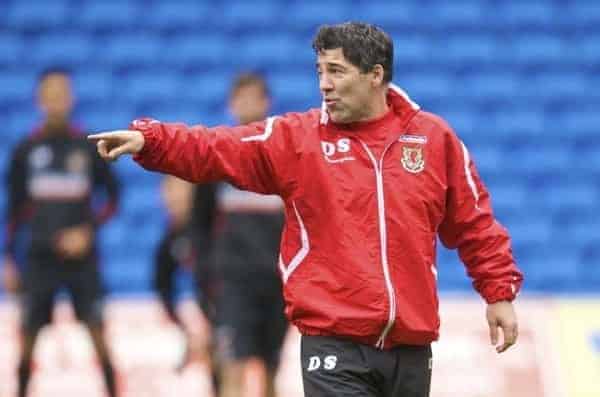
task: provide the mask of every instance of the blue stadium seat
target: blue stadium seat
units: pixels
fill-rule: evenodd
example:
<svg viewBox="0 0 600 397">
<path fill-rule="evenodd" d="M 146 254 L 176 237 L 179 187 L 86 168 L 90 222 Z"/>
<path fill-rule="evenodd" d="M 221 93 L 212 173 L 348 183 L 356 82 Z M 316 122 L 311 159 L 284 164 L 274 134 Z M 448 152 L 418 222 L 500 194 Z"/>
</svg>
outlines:
<svg viewBox="0 0 600 397">
<path fill-rule="evenodd" d="M 517 64 L 536 65 L 541 65 L 546 66 L 559 63 L 568 56 L 569 47 L 561 37 L 557 35 L 541 34 L 523 36 L 516 39 L 512 45 L 512 57 Z"/>
<path fill-rule="evenodd" d="M 232 78 L 231 73 L 215 70 L 204 73 L 200 72 L 187 75 L 181 78 L 179 90 L 180 99 L 188 106 L 198 108 L 200 112 L 206 111 L 206 107 L 219 106 L 223 109 L 227 99 Z"/>
<path fill-rule="evenodd" d="M 520 86 L 518 93 L 529 98 L 534 98 L 538 101 L 547 101 L 558 100 L 566 102 L 570 102 L 580 97 L 582 93 L 586 91 L 587 85 L 586 78 L 583 73 L 572 73 L 566 74 L 563 72 L 555 71 L 555 72 L 536 74 L 520 81 Z"/>
<path fill-rule="evenodd" d="M 269 79 L 272 88 L 272 92 L 275 99 L 282 98 L 288 98 L 293 97 L 296 102 L 305 104 L 304 108 L 300 109 L 296 109 L 296 111 L 302 111 L 310 107 L 319 107 L 321 102 L 321 96 L 319 92 L 317 76 L 313 73 L 305 74 L 296 74 L 290 77 L 289 73 L 284 72 L 280 74 L 272 74 Z"/>
<path fill-rule="evenodd" d="M 443 39 L 444 43 L 444 49 L 434 55 L 443 59 L 444 61 L 462 64 L 468 64 L 470 65 L 484 63 L 489 63 L 499 60 L 497 39 L 492 36 L 482 36 L 470 34 L 463 34 L 459 35 L 453 35 Z"/>
<path fill-rule="evenodd" d="M 99 229 L 99 246 L 100 252 L 108 253 L 116 251 L 122 246 L 122 242 L 126 240 L 130 234 L 129 230 L 123 227 L 123 222 L 121 221 L 123 212 L 123 207 L 121 204 L 114 218 L 101 227 Z"/>
<path fill-rule="evenodd" d="M 412 27 L 419 26 L 424 24 L 419 23 L 419 15 L 422 11 L 419 6 L 413 2 L 407 1 L 402 2 L 390 0 L 386 0 L 377 2 L 369 1 L 362 2 L 360 7 L 352 7 L 350 11 L 354 19 L 364 20 L 379 25 L 383 28 L 392 33 L 402 31 L 410 31 Z M 335 14 L 340 17 L 340 14 Z"/>
<path fill-rule="evenodd" d="M 105 69 L 99 69 L 81 68 L 76 71 L 73 76 L 73 87 L 78 97 L 82 101 L 106 101 L 110 100 L 113 93 L 118 93 L 122 92 L 117 84 L 117 81 L 111 72 Z"/>
<path fill-rule="evenodd" d="M 463 0 L 462 1 L 449 3 L 443 2 L 439 2 L 428 10 L 429 17 L 438 21 L 442 28 L 447 29 L 454 27 L 469 27 L 478 26 L 482 23 L 485 13 L 481 1 Z"/>
<path fill-rule="evenodd" d="M 93 51 L 93 44 L 90 39 L 82 35 L 74 35 L 66 33 L 59 33 L 51 35 L 44 35 L 32 44 L 32 51 L 28 57 L 28 61 L 38 64 L 45 65 L 57 65 L 69 66 L 78 65 L 93 60 L 96 55 Z"/>
<path fill-rule="evenodd" d="M 445 100 L 452 94 L 452 81 L 448 76 L 437 73 L 432 73 L 423 72 L 419 73 L 403 74 L 398 77 L 398 82 L 406 91 L 410 95 L 412 99 L 418 103 L 424 102 L 430 99 Z"/>
<path fill-rule="evenodd" d="M 146 216 L 148 213 L 161 212 L 165 211 L 158 189 L 159 181 L 162 177 L 158 176 L 157 178 L 153 178 L 152 184 L 136 184 L 135 188 L 128 188 L 124 190 L 122 197 L 122 205 L 124 216 L 130 220 L 133 218 L 138 218 Z"/>
<path fill-rule="evenodd" d="M 131 102 L 143 102 L 145 103 L 159 100 L 162 101 L 174 101 L 178 99 L 178 92 L 181 86 L 180 77 L 177 73 L 173 73 L 165 72 L 160 74 L 152 72 L 138 72 L 130 75 L 119 83 L 121 90 L 120 97 Z"/>
<path fill-rule="evenodd" d="M 0 66 L 5 65 L 7 66 L 20 64 L 22 61 L 22 57 L 26 55 L 24 40 L 17 35 L 13 34 L 2 34 L 0 37 L 0 54 L 3 54 L 0 58 Z"/>
<path fill-rule="evenodd" d="M 585 26 L 596 27 L 600 24 L 600 4 L 593 0 L 578 0 L 580 1 L 570 2 L 563 13 L 568 16 L 571 22 L 577 21 L 577 26 L 581 27 Z"/>
<path fill-rule="evenodd" d="M 35 70 L 25 69 L 21 71 L 14 70 L 10 71 L 5 71 L 0 74 L 0 101 L 0 105 L 14 101 L 30 101 L 34 93 L 34 89 L 37 79 L 37 74 Z"/>
<path fill-rule="evenodd" d="M 546 218 L 539 218 L 535 219 L 531 219 L 526 223 L 517 224 L 511 225 L 511 234 L 513 239 L 522 243 L 529 243 L 548 244 L 552 237 L 552 224 L 550 220 Z"/>
<path fill-rule="evenodd" d="M 600 63 L 600 32 L 596 31 L 582 37 L 575 43 L 575 50 L 571 59 L 573 61 L 579 62 L 581 66 L 587 66 Z"/>
<path fill-rule="evenodd" d="M 566 246 L 555 245 L 553 249 L 546 249 L 537 253 L 534 264 L 528 268 L 528 275 L 530 280 L 535 284 L 538 289 L 557 292 L 569 290 L 578 280 L 578 254 Z"/>
<path fill-rule="evenodd" d="M 81 121 L 86 126 L 89 131 L 103 131 L 126 128 L 133 119 L 137 117 L 135 110 L 126 103 L 118 102 L 117 102 L 100 107 L 88 109 L 81 114 Z"/>
<path fill-rule="evenodd" d="M 526 142 L 530 145 L 533 141 L 531 139 L 539 139 L 538 143 L 542 143 L 547 132 L 545 121 L 545 115 L 539 110 L 533 107 L 528 108 L 524 108 L 507 111 L 500 111 L 491 113 L 481 118 L 481 123 L 486 126 L 486 131 L 480 133 L 493 142 L 517 143 L 527 138 L 531 138 Z"/>
<path fill-rule="evenodd" d="M 51 1 L 33 1 L 23 2 L 15 1 L 8 7 L 8 11 L 3 17 L 3 22 L 14 28 L 28 29 L 58 26 L 62 24 L 66 23 L 71 10 L 67 1 L 57 0 Z"/>
<path fill-rule="evenodd" d="M 456 81 L 457 87 L 456 92 L 459 97 L 466 97 L 474 101 L 479 101 L 491 98 L 509 101 L 520 94 L 519 90 L 521 82 L 521 80 L 511 72 L 501 73 L 495 72 L 487 74 L 470 74 L 465 76 L 461 79 Z"/>
<path fill-rule="evenodd" d="M 275 67 L 281 67 L 286 70 L 290 66 L 298 67 L 299 63 L 301 68 L 313 68 L 315 60 L 314 52 L 308 43 L 302 43 L 295 39 L 294 36 L 286 34 L 279 34 L 274 37 L 271 35 L 257 35 L 241 40 L 237 43 L 235 61 L 242 65 L 263 65 L 270 68 Z"/>
<path fill-rule="evenodd" d="M 557 14 L 561 12 L 559 8 L 550 2 L 542 0 L 530 0 L 522 2 L 499 2 L 493 12 L 493 17 L 487 16 L 486 21 L 491 21 L 498 25 L 509 26 L 513 28 L 520 28 L 545 27 L 550 25 L 554 20 Z"/>
<path fill-rule="evenodd" d="M 598 155 L 600 152 L 600 142 L 594 142 L 584 141 L 582 150 L 578 150 L 576 160 L 573 161 L 573 169 L 577 170 L 580 174 L 578 175 L 582 180 L 586 180 L 600 187 L 600 156 Z"/>
<path fill-rule="evenodd" d="M 444 246 L 439 242 L 437 257 L 438 285 L 443 286 L 444 290 L 471 290 L 471 281 L 466 272 L 464 265 L 460 260 L 456 250 L 449 250 L 443 247 Z"/>
<path fill-rule="evenodd" d="M 541 147 L 520 148 L 517 150 L 507 150 L 504 155 L 507 160 L 503 163 L 505 171 L 511 172 L 515 175 L 521 175 L 525 178 L 528 173 L 533 175 L 545 172 L 559 172 L 567 170 L 572 162 L 572 155 L 559 146 L 557 147 Z"/>
<path fill-rule="evenodd" d="M 141 256 L 132 250 L 126 251 L 121 251 L 111 252 L 110 255 L 106 254 L 103 263 L 103 277 L 106 287 L 113 293 L 149 292 L 152 288 L 151 282 L 152 272 L 152 255 L 142 251 Z"/>
<path fill-rule="evenodd" d="M 227 36 L 218 33 L 194 36 L 187 35 L 181 36 L 175 36 L 165 42 L 165 47 L 162 55 L 173 67 L 177 68 L 194 67 L 202 69 L 212 67 L 216 65 L 223 67 L 230 60 L 229 56 L 232 52 L 233 43 L 228 40 Z"/>
<path fill-rule="evenodd" d="M 279 27 L 277 22 L 283 12 L 281 5 L 273 1 L 264 1 L 248 2 L 240 0 L 234 1 L 230 0 L 222 10 L 223 14 L 220 22 L 228 29 L 241 29 L 251 27 L 263 27 L 269 30 L 276 29 Z"/>
<path fill-rule="evenodd" d="M 433 53 L 431 40 L 422 35 L 410 34 L 406 34 L 394 40 L 395 47 L 394 62 L 401 71 L 403 67 L 409 66 L 413 67 L 431 62 Z"/>
<path fill-rule="evenodd" d="M 457 134 L 465 143 L 470 148 L 469 144 L 471 137 L 478 142 L 480 138 L 478 135 L 481 134 L 480 128 L 481 128 L 478 122 L 476 113 L 466 108 L 459 106 L 452 107 L 444 111 L 440 114 Z"/>
<path fill-rule="evenodd" d="M 194 103 L 190 101 L 183 100 L 181 101 L 186 103 L 178 106 L 164 103 L 163 104 L 159 103 L 151 105 L 147 107 L 147 115 L 165 122 L 181 122 L 186 124 L 189 126 L 198 124 L 207 125 L 213 125 L 215 122 L 220 123 L 225 120 L 225 107 L 223 104 L 220 108 L 220 117 L 208 113 L 206 103 L 202 102 L 198 102 Z"/>
<path fill-rule="evenodd" d="M 476 140 L 477 144 L 471 145 L 465 144 L 472 160 L 479 171 L 485 173 L 494 171 L 502 168 L 503 164 L 506 160 L 500 148 L 490 145 L 480 145 L 480 141 Z"/>
<path fill-rule="evenodd" d="M 150 186 L 157 183 L 157 178 L 154 174 L 146 172 L 136 163 L 133 160 L 129 159 L 128 160 L 120 161 L 112 164 L 112 169 L 120 180 L 127 181 L 136 181 L 136 185 L 138 184 L 146 186 Z M 127 189 L 127 185 L 124 185 L 122 194 L 123 198 L 128 193 Z"/>
<path fill-rule="evenodd" d="M 499 184 L 494 187 L 491 193 L 493 207 L 497 212 L 510 213 L 518 213 L 523 206 L 528 202 L 530 196 L 526 188 L 521 184 L 515 183 L 511 184 Z"/>
<path fill-rule="evenodd" d="M 292 3 L 286 10 L 284 14 L 284 23 L 292 29 L 309 30 L 314 32 L 319 25 L 343 22 L 345 21 L 344 15 L 347 15 L 349 11 L 348 2 L 331 0 L 326 2 L 312 1 L 300 1 Z M 310 47 L 310 43 L 306 43 L 306 47 Z"/>
<path fill-rule="evenodd" d="M 154 5 L 147 10 L 148 14 L 145 18 L 145 22 L 148 22 L 152 26 L 162 29 L 176 30 L 181 29 L 193 30 L 194 29 L 201 29 L 207 25 L 212 27 L 211 21 L 214 17 L 216 10 L 212 8 L 208 2 L 204 2 L 193 0 L 181 0 L 174 2 L 160 2 Z"/>
<path fill-rule="evenodd" d="M 102 63 L 114 67 L 150 67 L 168 60 L 164 56 L 161 37 L 150 34 L 138 35 L 116 35 L 107 42 L 104 40 L 96 42 L 96 52 L 103 55 L 98 59 Z"/>
<path fill-rule="evenodd" d="M 597 109 L 591 108 L 589 109 L 574 109 L 563 112 L 555 116 L 554 121 L 555 128 L 553 131 L 555 136 L 565 140 L 582 140 L 585 146 L 596 143 L 600 145 L 600 138 L 598 135 L 598 127 L 600 124 L 600 114 Z"/>
<path fill-rule="evenodd" d="M 585 210 L 595 208 L 600 199 L 600 195 L 596 187 L 586 182 L 576 184 L 563 184 L 556 186 L 549 186 L 544 188 L 539 192 L 542 197 L 544 197 L 544 201 L 539 204 L 552 211 L 560 210 L 567 208 Z"/>
<path fill-rule="evenodd" d="M 14 112 L 4 127 L 9 132 L 5 141 L 7 144 L 16 143 L 20 141 L 32 132 L 41 118 L 41 116 L 37 110 L 32 109 L 18 112 Z"/>
<path fill-rule="evenodd" d="M 79 23 L 80 27 L 87 30 L 103 29 L 123 29 L 127 27 L 138 26 L 142 22 L 141 15 L 142 9 L 134 2 L 125 2 L 114 0 L 109 0 L 100 2 L 92 1 L 86 1 L 82 3 L 82 9 L 79 13 L 76 21 Z M 113 35 L 118 37 L 118 34 Z"/>
<path fill-rule="evenodd" d="M 574 223 L 560 228 L 556 228 L 556 234 L 560 239 L 562 241 L 570 244 L 574 252 L 583 252 L 588 241 L 600 241 L 600 219 L 597 217 L 584 220 L 579 223 Z"/>
<path fill-rule="evenodd" d="M 600 248 L 596 242 L 588 242 L 587 245 L 582 248 L 577 268 L 578 278 L 578 285 L 587 287 L 593 292 L 597 292 L 598 288 L 597 287 L 600 282 Z"/>
</svg>

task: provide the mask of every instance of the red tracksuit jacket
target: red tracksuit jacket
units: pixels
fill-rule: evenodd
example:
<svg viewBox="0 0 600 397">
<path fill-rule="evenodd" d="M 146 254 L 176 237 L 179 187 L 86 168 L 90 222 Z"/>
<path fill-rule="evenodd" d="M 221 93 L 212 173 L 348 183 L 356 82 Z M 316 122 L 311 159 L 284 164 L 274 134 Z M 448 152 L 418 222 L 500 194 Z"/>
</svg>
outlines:
<svg viewBox="0 0 600 397">
<path fill-rule="evenodd" d="M 384 348 L 402 344 L 426 344 L 437 339 L 439 328 L 436 261 L 436 234 L 448 248 L 457 248 L 475 288 L 488 303 L 514 299 L 524 278 L 514 263 L 508 233 L 494 218 L 488 193 L 481 181 L 465 146 L 442 119 L 419 109 L 401 89 L 391 85 L 387 99 L 394 116 L 387 143 L 377 153 L 362 138 L 366 132 L 330 122 L 325 108 L 271 117 L 265 121 L 244 126 L 211 128 L 162 123 L 148 119 L 135 120 L 131 127 L 144 133 L 145 145 L 134 159 L 147 169 L 172 174 L 195 183 L 224 180 L 242 189 L 281 196 L 285 204 L 286 221 L 280 245 L 279 267 L 284 284 L 287 317 L 303 334 L 337 336 Z"/>
</svg>

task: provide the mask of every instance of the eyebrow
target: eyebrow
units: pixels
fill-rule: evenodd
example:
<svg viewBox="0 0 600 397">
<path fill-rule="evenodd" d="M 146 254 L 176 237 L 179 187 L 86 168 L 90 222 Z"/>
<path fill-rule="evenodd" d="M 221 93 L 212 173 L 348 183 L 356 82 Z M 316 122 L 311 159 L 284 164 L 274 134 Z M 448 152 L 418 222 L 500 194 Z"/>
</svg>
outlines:
<svg viewBox="0 0 600 397">
<path fill-rule="evenodd" d="M 327 62 L 323 65 L 330 67 L 338 67 L 345 70 L 347 69 L 347 67 L 341 63 L 333 62 Z M 315 63 L 316 68 L 318 69 L 320 66 L 320 64 L 319 63 Z"/>
</svg>

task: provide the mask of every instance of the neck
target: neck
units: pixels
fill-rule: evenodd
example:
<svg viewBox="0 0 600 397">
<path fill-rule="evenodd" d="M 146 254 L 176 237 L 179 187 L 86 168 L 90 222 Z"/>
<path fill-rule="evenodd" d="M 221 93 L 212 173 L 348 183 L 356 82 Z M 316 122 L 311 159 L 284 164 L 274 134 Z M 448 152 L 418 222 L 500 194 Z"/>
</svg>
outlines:
<svg viewBox="0 0 600 397">
<path fill-rule="evenodd" d="M 386 97 L 386 93 L 382 91 L 382 93 L 376 96 L 374 101 L 370 105 L 369 107 L 365 109 L 365 114 L 359 121 L 368 121 L 377 119 L 383 116 L 389 111 L 389 107 L 387 103 Z"/>
<path fill-rule="evenodd" d="M 68 129 L 69 123 L 68 119 L 61 117 L 48 117 L 44 123 L 44 131 L 49 134 L 53 134 L 62 133 Z"/>
</svg>

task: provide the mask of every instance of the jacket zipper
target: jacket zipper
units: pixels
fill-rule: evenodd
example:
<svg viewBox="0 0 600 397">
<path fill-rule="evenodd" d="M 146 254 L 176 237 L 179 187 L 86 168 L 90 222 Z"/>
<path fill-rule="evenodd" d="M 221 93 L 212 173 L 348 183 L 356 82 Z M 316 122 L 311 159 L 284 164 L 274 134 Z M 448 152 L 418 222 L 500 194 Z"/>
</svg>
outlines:
<svg viewBox="0 0 600 397">
<path fill-rule="evenodd" d="M 388 321 L 381 334 L 377 342 L 376 347 L 383 350 L 385 339 L 395 323 L 396 304 L 395 291 L 391 279 L 388 260 L 387 259 L 387 232 L 385 220 L 385 207 L 383 187 L 383 161 L 385 154 L 394 141 L 388 144 L 385 148 L 378 163 L 366 144 L 360 138 L 359 141 L 367 153 L 374 167 L 376 176 L 377 197 L 378 207 L 378 216 L 380 236 L 381 252 L 381 259 L 384 276 L 389 299 L 389 312 Z"/>
</svg>

